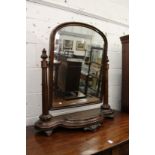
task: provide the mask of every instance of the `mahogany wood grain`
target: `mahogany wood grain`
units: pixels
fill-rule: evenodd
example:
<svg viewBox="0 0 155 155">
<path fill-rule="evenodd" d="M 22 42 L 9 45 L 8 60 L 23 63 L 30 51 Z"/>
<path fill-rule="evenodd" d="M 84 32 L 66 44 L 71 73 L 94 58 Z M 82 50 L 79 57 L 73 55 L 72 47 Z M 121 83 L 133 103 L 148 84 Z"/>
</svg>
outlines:
<svg viewBox="0 0 155 155">
<path fill-rule="evenodd" d="M 49 113 L 49 106 L 48 102 L 49 104 L 48 99 L 49 99 L 48 96 L 48 86 L 47 77 L 47 73 L 48 63 L 46 59 L 48 58 L 47 53 L 46 55 L 46 51 L 47 50 L 43 49 L 41 57 L 42 59 L 41 63 L 42 71 L 42 114 L 40 116 L 40 120 L 45 121 L 50 119 L 51 117 L 51 115 Z"/>
<path fill-rule="evenodd" d="M 127 145 L 129 140 L 129 129 L 128 114 L 124 113 L 116 113 L 115 115 L 115 119 L 105 119 L 103 125 L 94 132 L 88 131 L 84 131 L 81 129 L 65 129 L 59 128 L 54 132 L 52 136 L 48 137 L 44 136 L 44 134 L 38 134 L 34 128 L 35 127 L 27 127 L 27 155 L 81 155 L 100 154 L 106 155 L 106 151 L 108 155 L 126 155 L 128 152 L 128 146 L 127 146 L 123 148 L 124 144 Z M 122 154 L 121 148 L 125 150 L 126 152 L 127 153 Z M 113 141 L 113 143 L 108 143 L 108 139 L 109 140 Z"/>
<path fill-rule="evenodd" d="M 129 35 L 125 35 L 127 36 L 124 36 L 120 38 L 122 43 L 122 95 L 121 106 L 121 110 L 124 112 L 129 112 Z"/>
</svg>

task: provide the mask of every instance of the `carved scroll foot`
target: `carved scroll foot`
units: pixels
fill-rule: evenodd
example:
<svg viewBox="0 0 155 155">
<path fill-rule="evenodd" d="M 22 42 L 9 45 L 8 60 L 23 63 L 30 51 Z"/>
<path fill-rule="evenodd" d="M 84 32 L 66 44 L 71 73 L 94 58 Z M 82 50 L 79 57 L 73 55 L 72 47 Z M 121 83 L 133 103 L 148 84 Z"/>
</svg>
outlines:
<svg viewBox="0 0 155 155">
<path fill-rule="evenodd" d="M 101 126 L 101 124 L 100 123 L 96 123 L 98 124 L 91 125 L 87 127 L 84 128 L 85 131 L 89 131 L 87 130 L 92 131 L 96 131 L 97 128 Z"/>
<path fill-rule="evenodd" d="M 43 115 L 39 116 L 40 120 L 44 121 L 48 121 L 53 117 L 49 114 L 45 115 Z"/>
</svg>

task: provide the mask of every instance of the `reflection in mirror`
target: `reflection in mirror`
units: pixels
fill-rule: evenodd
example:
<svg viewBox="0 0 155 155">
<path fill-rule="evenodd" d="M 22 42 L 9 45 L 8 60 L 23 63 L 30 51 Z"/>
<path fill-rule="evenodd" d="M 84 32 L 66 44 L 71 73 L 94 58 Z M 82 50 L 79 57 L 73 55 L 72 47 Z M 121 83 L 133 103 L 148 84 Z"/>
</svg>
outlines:
<svg viewBox="0 0 155 155">
<path fill-rule="evenodd" d="M 103 38 L 95 31 L 85 27 L 77 26 L 66 26 L 58 31 L 55 36 L 54 53 L 54 66 L 53 77 L 54 81 L 53 94 L 53 107 L 57 108 L 61 107 L 86 104 L 97 103 L 101 102 L 102 77 L 101 66 L 102 68 L 103 49 L 104 45 Z"/>
</svg>

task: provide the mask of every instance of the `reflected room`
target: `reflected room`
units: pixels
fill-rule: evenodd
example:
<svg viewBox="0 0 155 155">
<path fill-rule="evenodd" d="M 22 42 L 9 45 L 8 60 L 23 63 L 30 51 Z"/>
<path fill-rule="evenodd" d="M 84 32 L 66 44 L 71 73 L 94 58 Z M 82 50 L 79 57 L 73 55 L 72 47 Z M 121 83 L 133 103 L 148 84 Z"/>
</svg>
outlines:
<svg viewBox="0 0 155 155">
<path fill-rule="evenodd" d="M 70 106 L 75 106 L 86 104 L 97 103 L 101 102 L 102 96 L 102 74 L 101 69 L 102 71 L 103 52 L 104 42 L 102 37 L 95 31 L 91 29 L 85 27 L 79 26 L 67 26 L 62 28 L 57 32 L 55 36 L 54 47 L 54 60 L 53 65 L 54 63 L 53 76 L 53 107 L 56 108 Z"/>
</svg>

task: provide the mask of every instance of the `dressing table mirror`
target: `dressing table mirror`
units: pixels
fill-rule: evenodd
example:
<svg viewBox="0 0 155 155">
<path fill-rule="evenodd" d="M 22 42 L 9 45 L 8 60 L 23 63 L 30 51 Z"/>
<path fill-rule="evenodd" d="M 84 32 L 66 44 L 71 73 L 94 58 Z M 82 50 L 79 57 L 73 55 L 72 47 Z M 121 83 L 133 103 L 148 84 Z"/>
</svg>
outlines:
<svg viewBox="0 0 155 155">
<path fill-rule="evenodd" d="M 43 131 L 49 135 L 52 133 L 53 129 L 59 126 L 70 128 L 83 128 L 86 130 L 94 130 L 102 124 L 105 117 L 113 117 L 113 111 L 108 103 L 108 62 L 107 51 L 108 45 L 106 36 L 100 30 L 93 26 L 84 23 L 76 22 L 68 22 L 59 25 L 53 30 L 50 36 L 49 55 L 44 48 L 41 56 L 42 60 L 41 64 L 42 70 L 42 113 L 39 120 L 35 124 L 35 128 L 39 130 L 39 131 Z M 92 105 L 97 103 L 99 108 L 93 109 L 88 109 L 78 112 L 71 113 L 57 116 L 52 116 L 52 111 L 60 109 L 81 107 L 84 106 Z"/>
</svg>

